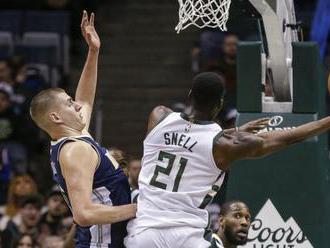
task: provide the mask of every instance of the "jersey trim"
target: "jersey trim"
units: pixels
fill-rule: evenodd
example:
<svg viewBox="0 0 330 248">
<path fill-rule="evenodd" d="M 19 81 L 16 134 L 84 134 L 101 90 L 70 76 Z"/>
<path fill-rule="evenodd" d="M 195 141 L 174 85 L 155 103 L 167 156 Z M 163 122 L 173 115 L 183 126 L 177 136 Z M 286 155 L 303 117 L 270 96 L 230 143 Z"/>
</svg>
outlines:
<svg viewBox="0 0 330 248">
<path fill-rule="evenodd" d="M 220 248 L 224 247 L 222 241 L 219 236 L 215 233 L 212 234 L 211 247 L 209 248 Z"/>
<path fill-rule="evenodd" d="M 77 141 L 81 141 L 85 142 L 91 146 L 97 154 L 98 156 L 98 163 L 96 167 L 95 172 L 99 168 L 101 161 L 101 155 L 97 149 L 95 145 L 88 141 L 83 139 L 79 139 L 80 138 L 87 137 L 91 138 L 90 137 L 92 136 L 81 136 L 80 135 L 78 139 L 77 137 L 76 139 L 77 136 L 69 136 L 71 137 L 66 137 L 61 139 L 61 141 L 65 140 L 58 148 L 57 160 L 61 168 L 60 157 L 60 153 L 63 146 L 65 144 L 69 141 L 75 142 Z"/>
<path fill-rule="evenodd" d="M 56 145 L 62 141 L 68 138 L 85 138 L 83 137 L 93 138 L 89 135 L 77 135 L 75 136 L 71 136 L 63 137 L 57 140 L 51 140 L 51 145 Z"/>
</svg>

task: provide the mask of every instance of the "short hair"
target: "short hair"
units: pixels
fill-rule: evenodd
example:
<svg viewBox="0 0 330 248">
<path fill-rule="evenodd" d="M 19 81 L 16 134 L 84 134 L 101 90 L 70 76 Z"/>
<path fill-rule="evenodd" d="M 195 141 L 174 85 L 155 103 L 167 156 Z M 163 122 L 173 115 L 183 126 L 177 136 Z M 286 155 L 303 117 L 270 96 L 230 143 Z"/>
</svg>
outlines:
<svg viewBox="0 0 330 248">
<path fill-rule="evenodd" d="M 24 208 L 26 205 L 31 204 L 36 208 L 40 210 L 41 209 L 43 205 L 43 201 L 42 197 L 38 194 L 30 194 L 28 195 L 23 197 L 19 202 L 19 206 L 20 208 Z"/>
<path fill-rule="evenodd" d="M 63 93 L 65 92 L 63 89 L 59 88 L 51 88 L 42 91 L 35 96 L 33 98 L 30 104 L 30 115 L 33 120 L 40 128 L 44 128 L 44 126 L 41 120 L 45 116 L 52 105 L 54 101 L 54 99 L 59 93 Z"/>
<path fill-rule="evenodd" d="M 219 105 L 220 101 L 224 96 L 225 90 L 225 82 L 224 78 L 216 73 L 212 72 L 203 72 L 194 77 L 191 91 L 192 103 L 195 108 L 200 111 L 208 111 L 212 110 L 215 106 Z"/>
<path fill-rule="evenodd" d="M 228 214 L 228 213 L 231 209 L 230 207 L 234 204 L 240 203 L 245 205 L 246 207 L 247 205 L 247 204 L 239 200 L 234 200 L 227 202 L 222 205 L 221 204 L 220 211 L 220 216 L 224 216 Z"/>
</svg>

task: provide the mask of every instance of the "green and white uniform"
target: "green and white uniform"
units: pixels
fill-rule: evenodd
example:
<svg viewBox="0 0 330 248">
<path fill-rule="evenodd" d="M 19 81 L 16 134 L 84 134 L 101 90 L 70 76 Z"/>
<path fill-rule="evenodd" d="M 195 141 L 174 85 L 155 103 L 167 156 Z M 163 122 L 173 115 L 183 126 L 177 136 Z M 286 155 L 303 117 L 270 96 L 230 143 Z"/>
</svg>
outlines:
<svg viewBox="0 0 330 248">
<path fill-rule="evenodd" d="M 144 155 L 142 161 L 142 168 L 139 177 L 139 188 L 140 192 L 137 210 L 137 218 L 128 224 L 128 236 L 125 243 L 128 248 L 133 247 L 155 247 L 178 247 L 179 240 L 186 240 L 182 247 L 207 247 L 211 244 L 203 239 L 204 230 L 208 225 L 208 213 L 204 208 L 209 203 L 220 188 L 224 179 L 225 173 L 216 166 L 213 156 L 213 148 L 214 138 L 221 133 L 222 129 L 219 125 L 213 122 L 195 124 L 190 122 L 180 113 L 173 113 L 168 116 L 149 133 L 144 142 Z M 153 243 L 141 243 L 141 240 L 134 244 L 136 236 L 143 233 L 149 240 L 163 240 L 163 244 Z M 164 230 L 175 233 L 176 228 L 184 231 L 177 238 L 168 233 L 164 235 Z M 189 240 L 201 239 L 201 245 L 195 242 L 193 246 L 189 246 Z M 152 228 L 153 235 L 158 232 L 159 237 L 154 237 L 145 233 Z"/>
<path fill-rule="evenodd" d="M 209 248 L 224 248 L 223 244 L 220 238 L 217 234 L 213 233 L 212 236 L 211 247 Z"/>
</svg>

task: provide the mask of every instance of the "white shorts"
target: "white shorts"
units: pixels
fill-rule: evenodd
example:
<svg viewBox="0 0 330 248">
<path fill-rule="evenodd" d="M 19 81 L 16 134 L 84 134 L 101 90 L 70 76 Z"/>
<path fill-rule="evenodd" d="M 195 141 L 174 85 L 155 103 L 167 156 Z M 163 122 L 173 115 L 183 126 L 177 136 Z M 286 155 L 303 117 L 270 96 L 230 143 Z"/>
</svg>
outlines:
<svg viewBox="0 0 330 248">
<path fill-rule="evenodd" d="M 176 228 L 166 228 L 162 229 L 158 228 L 157 229 L 151 228 L 145 230 L 135 235 L 129 236 L 125 238 L 124 243 L 127 248 L 209 248 L 212 244 L 204 239 L 204 229 L 187 227 L 178 227 Z"/>
</svg>

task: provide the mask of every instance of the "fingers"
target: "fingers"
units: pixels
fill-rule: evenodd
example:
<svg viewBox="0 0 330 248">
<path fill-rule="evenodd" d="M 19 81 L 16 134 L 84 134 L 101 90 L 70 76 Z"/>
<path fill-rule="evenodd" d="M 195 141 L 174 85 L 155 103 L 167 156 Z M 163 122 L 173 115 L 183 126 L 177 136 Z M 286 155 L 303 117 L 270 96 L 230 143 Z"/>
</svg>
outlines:
<svg viewBox="0 0 330 248">
<path fill-rule="evenodd" d="M 271 118 L 266 117 L 264 118 L 258 119 L 257 122 L 264 123 L 268 123 L 270 119 Z"/>
<path fill-rule="evenodd" d="M 86 10 L 84 10 L 83 13 L 81 23 L 81 28 L 83 28 L 88 22 L 88 15 Z"/>
<path fill-rule="evenodd" d="M 95 14 L 92 12 L 90 17 L 89 24 L 94 27 L 94 24 Z"/>
</svg>

